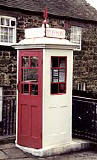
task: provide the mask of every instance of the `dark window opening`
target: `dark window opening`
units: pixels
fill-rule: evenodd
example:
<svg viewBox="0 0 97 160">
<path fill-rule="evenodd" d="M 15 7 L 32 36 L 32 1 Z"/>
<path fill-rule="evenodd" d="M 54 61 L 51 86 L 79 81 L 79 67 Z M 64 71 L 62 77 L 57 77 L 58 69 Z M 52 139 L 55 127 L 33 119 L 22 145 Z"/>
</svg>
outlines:
<svg viewBox="0 0 97 160">
<path fill-rule="evenodd" d="M 29 84 L 22 84 L 21 87 L 21 93 L 28 94 L 29 94 Z"/>
<path fill-rule="evenodd" d="M 67 66 L 67 57 L 51 57 L 51 94 L 66 93 L 66 76 L 67 68 L 66 70 Z"/>
<path fill-rule="evenodd" d="M 31 87 L 31 95 L 38 95 L 38 84 L 32 84 Z"/>
</svg>

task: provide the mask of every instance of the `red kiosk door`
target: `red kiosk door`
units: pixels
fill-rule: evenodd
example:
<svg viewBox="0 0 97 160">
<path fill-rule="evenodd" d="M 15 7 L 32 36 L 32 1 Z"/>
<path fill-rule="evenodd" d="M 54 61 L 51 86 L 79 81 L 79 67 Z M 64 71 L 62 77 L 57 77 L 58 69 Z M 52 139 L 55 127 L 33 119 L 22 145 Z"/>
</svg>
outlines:
<svg viewBox="0 0 97 160">
<path fill-rule="evenodd" d="M 42 67 L 42 50 L 20 50 L 19 53 L 19 61 L 18 80 L 18 140 L 18 144 L 24 146 L 35 148 L 41 148 L 42 146 Z"/>
</svg>

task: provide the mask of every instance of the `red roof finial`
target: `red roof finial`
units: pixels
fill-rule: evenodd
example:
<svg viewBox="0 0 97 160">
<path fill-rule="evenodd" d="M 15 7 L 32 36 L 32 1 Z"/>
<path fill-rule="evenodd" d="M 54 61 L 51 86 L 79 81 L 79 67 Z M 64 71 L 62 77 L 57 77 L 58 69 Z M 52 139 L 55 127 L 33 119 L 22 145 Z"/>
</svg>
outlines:
<svg viewBox="0 0 97 160">
<path fill-rule="evenodd" d="M 48 15 L 48 11 L 46 7 L 44 10 L 44 14 L 43 14 L 45 21 L 44 19 L 44 24 L 48 23 L 47 22 Z"/>
</svg>

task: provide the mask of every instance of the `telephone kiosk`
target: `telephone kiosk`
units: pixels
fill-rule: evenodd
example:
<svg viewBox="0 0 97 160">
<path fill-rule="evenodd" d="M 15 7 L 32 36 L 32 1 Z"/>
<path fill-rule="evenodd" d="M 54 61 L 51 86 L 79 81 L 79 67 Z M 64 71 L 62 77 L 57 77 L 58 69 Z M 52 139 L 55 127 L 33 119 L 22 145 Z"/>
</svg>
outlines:
<svg viewBox="0 0 97 160">
<path fill-rule="evenodd" d="M 25 39 L 21 41 L 13 46 L 17 51 L 17 81 L 18 85 L 17 96 L 17 112 L 16 141 L 16 146 L 24 151 L 36 156 L 52 155 L 57 153 L 64 153 L 64 147 L 72 142 L 72 84 L 73 62 L 73 50 L 77 46 L 65 39 L 65 31 L 61 29 L 49 28 L 46 29 L 46 37 L 45 34 L 45 28 L 31 28 L 25 30 Z"/>
</svg>

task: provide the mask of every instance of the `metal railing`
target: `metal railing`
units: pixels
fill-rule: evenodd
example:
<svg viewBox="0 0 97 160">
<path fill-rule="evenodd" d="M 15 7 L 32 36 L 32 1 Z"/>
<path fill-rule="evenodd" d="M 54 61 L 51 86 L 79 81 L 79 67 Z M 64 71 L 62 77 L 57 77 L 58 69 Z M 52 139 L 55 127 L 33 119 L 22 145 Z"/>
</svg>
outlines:
<svg viewBox="0 0 97 160">
<path fill-rule="evenodd" d="M 73 100 L 72 113 L 72 126 L 73 136 L 76 137 L 92 140 L 97 141 L 97 100 L 95 99 L 83 97 L 73 96 Z"/>
<path fill-rule="evenodd" d="M 0 123 L 0 136 L 3 135 L 3 136 L 6 135 L 14 135 L 16 132 L 16 96 L 3 96 L 1 100 L 0 98 L 1 101 L 2 99 L 2 107 L 1 105 L 2 109 L 2 121 Z"/>
</svg>

